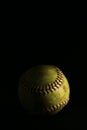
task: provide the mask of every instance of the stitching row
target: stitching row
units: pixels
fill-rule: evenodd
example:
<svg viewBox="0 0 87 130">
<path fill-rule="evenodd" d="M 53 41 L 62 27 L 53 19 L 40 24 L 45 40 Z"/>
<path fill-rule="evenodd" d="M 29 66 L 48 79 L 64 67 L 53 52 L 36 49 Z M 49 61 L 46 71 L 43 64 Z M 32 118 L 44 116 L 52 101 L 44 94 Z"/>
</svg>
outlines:
<svg viewBox="0 0 87 130">
<path fill-rule="evenodd" d="M 68 99 L 64 101 L 63 102 L 56 105 L 53 105 L 48 107 L 44 107 L 43 110 L 45 112 L 50 112 L 48 113 L 53 112 L 54 112 L 58 110 L 60 110 L 65 106 L 66 106 L 69 101 L 69 99 Z"/>
<path fill-rule="evenodd" d="M 62 77 L 63 74 L 58 67 L 57 69 L 56 67 L 57 76 L 56 80 L 53 82 L 46 85 L 38 86 L 32 87 L 31 92 L 32 93 L 41 94 L 39 95 L 44 95 L 54 91 L 55 90 L 60 87 L 63 82 L 63 75 Z"/>
</svg>

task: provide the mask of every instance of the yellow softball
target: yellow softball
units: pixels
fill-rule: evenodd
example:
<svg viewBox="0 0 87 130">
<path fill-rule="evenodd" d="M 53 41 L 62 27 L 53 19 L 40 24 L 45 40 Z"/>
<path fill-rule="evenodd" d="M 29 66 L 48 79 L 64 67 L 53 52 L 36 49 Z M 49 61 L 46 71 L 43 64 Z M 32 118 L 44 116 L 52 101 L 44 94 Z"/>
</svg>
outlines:
<svg viewBox="0 0 87 130">
<path fill-rule="evenodd" d="M 57 113 L 65 107 L 65 104 L 66 106 L 68 102 L 70 97 L 70 89 L 69 84 L 67 79 L 63 73 L 58 67 L 51 65 L 41 65 L 33 67 L 32 68 L 28 70 L 20 77 L 18 91 L 19 99 L 23 107 L 27 110 L 29 114 L 38 114 L 36 115 L 43 114 L 53 114 Z"/>
</svg>

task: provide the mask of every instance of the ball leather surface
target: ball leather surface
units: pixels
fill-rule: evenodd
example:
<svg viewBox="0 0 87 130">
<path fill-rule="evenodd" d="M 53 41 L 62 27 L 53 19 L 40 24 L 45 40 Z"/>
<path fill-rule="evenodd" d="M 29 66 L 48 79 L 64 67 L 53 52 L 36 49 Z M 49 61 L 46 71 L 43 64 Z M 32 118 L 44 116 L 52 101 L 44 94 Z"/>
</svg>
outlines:
<svg viewBox="0 0 87 130">
<path fill-rule="evenodd" d="M 32 115 L 43 115 L 47 114 L 52 115 L 57 113 L 65 107 L 68 103 L 70 95 L 70 89 L 69 84 L 67 79 L 61 70 L 57 67 L 53 65 L 40 65 L 38 66 L 32 67 L 32 68 L 28 70 L 23 74 L 22 75 L 19 80 L 18 93 L 19 99 L 21 104 L 28 113 Z"/>
</svg>

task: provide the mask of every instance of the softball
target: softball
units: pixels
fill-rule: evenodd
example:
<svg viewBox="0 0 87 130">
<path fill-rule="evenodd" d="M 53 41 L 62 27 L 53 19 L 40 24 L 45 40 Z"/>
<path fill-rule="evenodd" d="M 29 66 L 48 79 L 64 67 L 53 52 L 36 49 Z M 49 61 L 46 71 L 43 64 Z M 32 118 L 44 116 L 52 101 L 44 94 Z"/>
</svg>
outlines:
<svg viewBox="0 0 87 130">
<path fill-rule="evenodd" d="M 20 77 L 18 89 L 18 94 L 20 102 L 22 105 L 27 111 L 30 114 L 36 115 L 41 114 L 41 115 L 48 114 L 55 114 L 57 113 L 64 108 L 67 104 L 69 100 L 70 94 L 70 89 L 69 84 L 67 79 L 61 70 L 57 67 L 53 65 L 40 65 L 38 66 L 32 67 L 32 68 L 28 70 Z"/>
</svg>

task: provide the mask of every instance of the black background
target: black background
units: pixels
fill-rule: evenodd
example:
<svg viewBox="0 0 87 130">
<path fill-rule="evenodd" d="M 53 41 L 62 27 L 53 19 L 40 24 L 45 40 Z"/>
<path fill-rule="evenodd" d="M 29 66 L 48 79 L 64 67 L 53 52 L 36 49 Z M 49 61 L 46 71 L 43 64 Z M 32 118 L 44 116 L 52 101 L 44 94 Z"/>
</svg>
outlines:
<svg viewBox="0 0 87 130">
<path fill-rule="evenodd" d="M 1 114 L 2 122 L 8 126 L 15 128 L 34 129 L 49 129 L 70 128 L 68 129 L 75 128 L 84 128 L 86 125 L 86 119 L 87 113 L 86 108 L 87 110 L 86 91 L 86 86 L 87 88 L 86 81 L 87 65 L 86 60 L 87 50 L 86 43 L 87 45 L 87 40 L 85 40 L 86 32 L 86 16 L 80 15 L 62 17 L 63 16 L 58 16 L 59 20 L 57 20 L 53 14 L 54 17 L 49 16 L 48 18 L 48 14 L 46 17 L 39 19 L 39 15 L 38 17 L 30 18 L 30 20 L 28 23 L 26 18 L 22 19 L 22 17 L 18 15 L 17 21 L 14 17 L 13 17 L 10 22 L 5 25 L 6 32 L 5 30 L 6 37 L 3 38 L 3 42 L 7 42 L 8 44 L 3 47 L 3 68 L 4 66 L 2 77 L 4 77 L 4 82 L 3 80 L 4 87 L 2 87 L 1 96 L 2 96 L 1 105 Z M 51 64 L 55 65 L 61 69 L 64 73 L 69 81 L 71 93 L 70 96 L 70 100 L 68 104 L 61 112 L 56 115 L 49 117 L 43 117 L 39 116 L 37 117 L 33 116 L 29 116 L 26 111 L 22 108 L 18 99 L 17 91 L 19 78 L 23 72 L 30 68 L 31 67 L 36 65 L 40 65 L 41 64 Z M 7 18 L 8 19 L 9 15 Z"/>
</svg>

